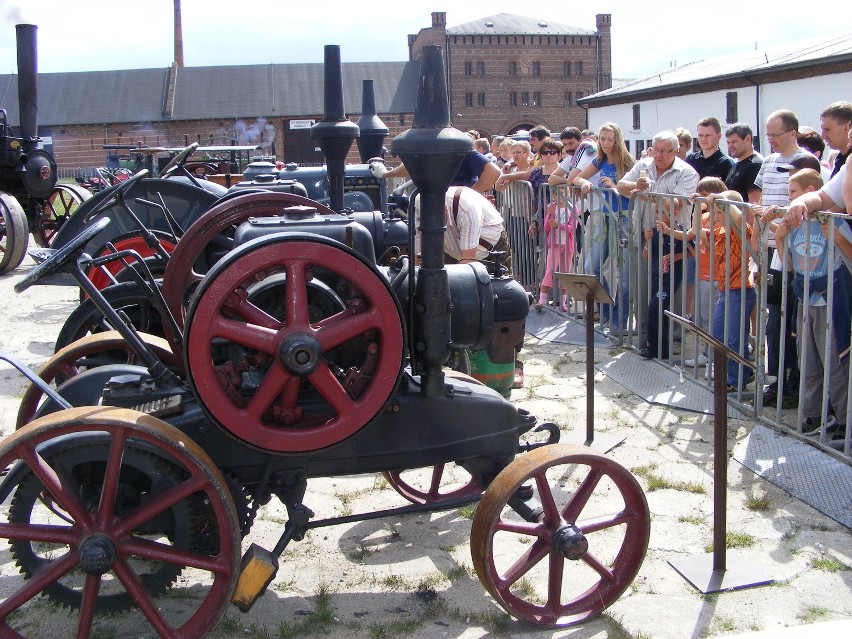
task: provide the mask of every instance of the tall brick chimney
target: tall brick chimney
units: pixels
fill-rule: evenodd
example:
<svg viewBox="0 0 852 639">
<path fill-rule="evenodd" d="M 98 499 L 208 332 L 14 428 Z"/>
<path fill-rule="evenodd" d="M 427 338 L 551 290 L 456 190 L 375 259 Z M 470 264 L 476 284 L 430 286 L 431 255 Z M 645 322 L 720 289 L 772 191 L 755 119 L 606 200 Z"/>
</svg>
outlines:
<svg viewBox="0 0 852 639">
<path fill-rule="evenodd" d="M 174 63 L 176 67 L 180 68 L 184 67 L 184 60 L 182 34 L 181 9 L 181 0 L 174 0 Z"/>
<path fill-rule="evenodd" d="M 599 46 L 598 53 L 598 81 L 597 91 L 601 91 L 612 87 L 612 65 L 611 20 L 611 14 L 596 14 L 596 24 L 599 38 L 598 39 Z"/>
</svg>

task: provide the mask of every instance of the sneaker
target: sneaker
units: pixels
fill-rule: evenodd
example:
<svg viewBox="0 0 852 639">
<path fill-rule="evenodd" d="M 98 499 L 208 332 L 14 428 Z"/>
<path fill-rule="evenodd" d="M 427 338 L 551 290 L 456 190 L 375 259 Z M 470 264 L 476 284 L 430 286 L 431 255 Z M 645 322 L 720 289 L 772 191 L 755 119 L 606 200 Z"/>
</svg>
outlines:
<svg viewBox="0 0 852 639">
<path fill-rule="evenodd" d="M 542 312 L 543 308 L 543 303 L 539 302 L 538 302 L 534 305 L 535 310 L 539 312 Z"/>
<path fill-rule="evenodd" d="M 706 355 L 702 353 L 697 358 L 685 360 L 684 365 L 688 367 L 697 367 L 706 366 L 709 361 Z"/>
<path fill-rule="evenodd" d="M 654 354 L 652 352 L 649 348 L 644 348 L 639 351 L 640 358 L 641 357 L 648 360 L 653 358 Z"/>
<path fill-rule="evenodd" d="M 560 308 L 561 312 L 564 313 L 568 313 L 568 305 L 566 304 L 562 304 Z"/>
<path fill-rule="evenodd" d="M 821 431 L 821 417 L 807 417 L 801 425 L 801 434 L 808 436 L 820 435 Z M 829 415 L 826 422 L 825 428 L 827 434 L 831 434 L 837 430 L 836 418 L 832 415 Z"/>
</svg>

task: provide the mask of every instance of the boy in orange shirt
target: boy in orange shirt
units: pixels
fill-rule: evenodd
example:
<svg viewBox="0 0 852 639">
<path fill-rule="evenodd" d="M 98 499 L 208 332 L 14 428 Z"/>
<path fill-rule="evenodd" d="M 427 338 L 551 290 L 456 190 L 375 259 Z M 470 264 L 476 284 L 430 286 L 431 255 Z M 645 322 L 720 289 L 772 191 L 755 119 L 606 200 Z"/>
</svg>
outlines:
<svg viewBox="0 0 852 639">
<path fill-rule="evenodd" d="M 712 335 L 724 343 L 733 351 L 745 357 L 747 340 L 743 339 L 747 332 L 750 316 L 756 302 L 756 294 L 748 278 L 748 250 L 751 244 L 751 227 L 745 222 L 743 212 L 737 205 L 731 205 L 724 208 L 716 203 L 712 194 L 708 199 L 708 204 L 714 215 L 711 229 L 701 229 L 700 234 L 703 242 L 713 247 L 715 266 L 715 279 L 718 283 L 720 294 L 715 306 L 712 323 Z M 743 381 L 741 385 L 741 365 L 729 358 L 727 368 L 727 392 L 735 392 L 754 379 L 751 369 L 742 372 Z M 738 192 L 729 190 L 719 194 L 718 199 L 742 202 L 742 197 Z M 724 332 L 727 324 L 727 338 Z"/>
</svg>

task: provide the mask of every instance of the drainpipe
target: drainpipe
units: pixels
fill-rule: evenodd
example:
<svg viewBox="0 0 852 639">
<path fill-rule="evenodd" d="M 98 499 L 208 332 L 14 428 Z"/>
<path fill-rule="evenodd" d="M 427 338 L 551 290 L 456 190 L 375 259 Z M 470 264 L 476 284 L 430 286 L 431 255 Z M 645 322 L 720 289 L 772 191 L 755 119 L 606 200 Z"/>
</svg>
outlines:
<svg viewBox="0 0 852 639">
<path fill-rule="evenodd" d="M 761 108 L 760 107 L 760 84 L 752 80 L 747 74 L 743 74 L 744 79 L 755 87 L 755 132 L 752 143 L 757 142 L 756 150 L 763 152 L 760 148 L 763 137 L 760 133 L 762 122 L 760 115 Z"/>
</svg>

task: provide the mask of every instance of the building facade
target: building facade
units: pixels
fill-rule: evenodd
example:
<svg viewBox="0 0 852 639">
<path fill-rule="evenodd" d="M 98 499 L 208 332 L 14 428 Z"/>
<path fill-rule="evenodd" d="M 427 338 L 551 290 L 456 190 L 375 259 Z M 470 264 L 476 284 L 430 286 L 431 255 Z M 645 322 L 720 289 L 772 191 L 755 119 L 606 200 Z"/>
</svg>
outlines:
<svg viewBox="0 0 852 639">
<path fill-rule="evenodd" d="M 434 12 L 431 26 L 409 36 L 409 56 L 412 61 L 418 60 L 425 45 L 444 46 L 450 97 L 450 110 L 453 126 L 463 130 L 474 129 L 485 135 L 513 133 L 539 124 L 557 132 L 566 126 L 586 127 L 586 111 L 577 102 L 580 98 L 608 89 L 612 84 L 611 47 L 611 15 L 599 14 L 596 18 L 596 30 L 567 26 L 543 20 L 503 13 L 447 28 L 445 12 Z"/>
<path fill-rule="evenodd" d="M 39 74 L 39 133 L 64 175 L 103 166 L 106 156 L 104 145 L 134 145 L 140 142 L 151 147 L 181 147 L 197 141 L 200 145 L 255 144 L 284 162 L 321 163 L 323 159 L 310 137 L 310 125 L 323 117 L 322 64 L 278 64 L 186 68 L 178 58 L 182 49 L 176 26 L 175 62 L 166 68 Z M 346 112 L 353 121 L 360 115 L 362 80 L 373 79 L 377 112 L 390 130 L 388 141 L 410 127 L 416 99 L 420 57 L 424 45 L 436 44 L 445 48 L 452 124 L 463 130 L 476 129 L 485 135 L 504 134 L 541 124 L 556 132 L 567 125 L 586 127 L 588 117 L 577 101 L 611 86 L 611 15 L 598 15 L 595 31 L 509 14 L 500 14 L 452 27 L 446 27 L 446 13 L 435 12 L 430 26 L 408 37 L 410 59 L 406 62 L 342 63 Z M 7 109 L 11 125 L 18 125 L 17 80 L 13 74 L 0 75 L 0 107 Z M 349 161 L 359 161 L 354 144 Z"/>
<path fill-rule="evenodd" d="M 763 133 L 765 120 L 774 110 L 787 109 L 795 112 L 801 124 L 820 130 L 820 112 L 830 103 L 849 99 L 848 87 L 852 85 L 852 34 L 787 44 L 760 50 L 751 50 L 682 65 L 581 99 L 581 104 L 588 109 L 590 126 L 593 130 L 608 120 L 619 124 L 631 151 L 637 156 L 650 145 L 655 133 L 681 126 L 695 134 L 697 122 L 704 117 L 716 117 L 724 127 L 737 122 L 748 123 L 755 132 L 754 141 L 765 153 L 767 145 Z"/>
</svg>

